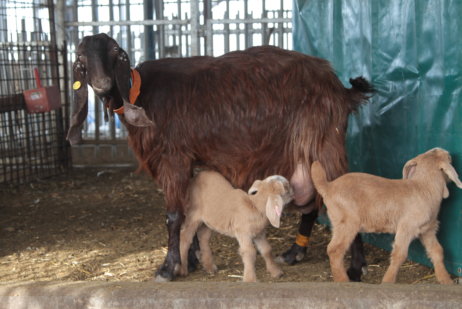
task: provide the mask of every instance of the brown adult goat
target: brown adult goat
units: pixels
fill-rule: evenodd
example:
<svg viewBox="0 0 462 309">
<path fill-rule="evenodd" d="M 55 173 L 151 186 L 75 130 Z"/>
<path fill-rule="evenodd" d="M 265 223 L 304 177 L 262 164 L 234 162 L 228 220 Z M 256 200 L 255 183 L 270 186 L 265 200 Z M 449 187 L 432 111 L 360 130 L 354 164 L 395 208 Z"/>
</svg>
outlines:
<svg viewBox="0 0 462 309">
<path fill-rule="evenodd" d="M 362 77 L 351 80 L 352 88 L 346 89 L 338 79 L 327 61 L 295 52 L 267 46 L 232 52 L 219 57 L 170 58 L 143 62 L 131 74 L 130 63 L 127 55 L 112 38 L 104 34 L 84 37 L 78 48 L 74 69 L 76 100 L 68 137 L 71 143 L 80 141 L 80 130 L 87 113 L 87 83 L 106 105 L 110 113 L 118 112 L 129 133 L 129 142 L 143 168 L 149 172 L 164 191 L 167 211 L 168 253 L 164 262 L 157 272 L 158 279 L 172 279 L 179 261 L 179 232 L 183 220 L 187 189 L 195 166 L 205 166 L 222 174 L 236 187 L 248 188 L 254 179 L 261 179 L 274 174 L 279 174 L 289 179 L 294 189 L 294 203 L 301 206 L 314 202 L 316 194 L 310 178 L 310 163 L 318 159 L 325 167 L 329 179 L 333 179 L 348 171 L 344 143 L 348 115 L 367 99 L 367 93 L 373 89 Z M 356 265 L 354 271 L 359 274 L 362 265 Z M 137 97 L 139 82 L 137 71 L 142 82 Z M 318 206 L 322 199 L 316 198 Z"/>
</svg>

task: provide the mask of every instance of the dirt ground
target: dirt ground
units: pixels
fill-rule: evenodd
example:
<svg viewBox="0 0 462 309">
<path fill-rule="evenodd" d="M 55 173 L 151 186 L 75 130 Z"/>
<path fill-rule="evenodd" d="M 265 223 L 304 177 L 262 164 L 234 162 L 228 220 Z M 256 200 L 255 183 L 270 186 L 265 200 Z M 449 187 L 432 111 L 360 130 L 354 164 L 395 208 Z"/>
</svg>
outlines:
<svg viewBox="0 0 462 309">
<path fill-rule="evenodd" d="M 135 174 L 133 168 L 75 169 L 67 174 L 17 187 L 5 186 L 0 187 L 0 281 L 44 281 L 55 280 L 74 281 L 87 280 L 116 281 L 148 281 L 153 279 L 154 272 L 162 262 L 167 250 L 167 237 L 162 193 L 155 188 L 149 177 L 142 174 Z M 332 281 L 326 251 L 330 236 L 328 229 L 322 225 L 316 225 L 312 237 L 307 256 L 302 262 L 294 266 L 282 265 L 285 275 L 279 279 L 272 279 L 265 271 L 262 257 L 257 257 L 257 275 L 260 282 L 307 281 Z M 237 249 L 237 241 L 228 237 L 215 234 L 212 238 L 212 246 L 219 272 L 213 276 L 199 270 L 177 281 L 241 281 L 243 268 Z M 274 254 L 281 254 L 291 245 L 296 235 L 299 217 L 297 213 L 288 213 L 283 217 L 281 229 L 268 228 L 268 235 Z M 366 244 L 365 248 L 368 262 L 368 274 L 362 278 L 366 283 L 379 283 L 388 265 L 389 254 L 385 251 Z M 412 262 L 406 262 L 401 268 L 397 282 L 413 284 L 436 283 L 432 269 Z"/>
</svg>

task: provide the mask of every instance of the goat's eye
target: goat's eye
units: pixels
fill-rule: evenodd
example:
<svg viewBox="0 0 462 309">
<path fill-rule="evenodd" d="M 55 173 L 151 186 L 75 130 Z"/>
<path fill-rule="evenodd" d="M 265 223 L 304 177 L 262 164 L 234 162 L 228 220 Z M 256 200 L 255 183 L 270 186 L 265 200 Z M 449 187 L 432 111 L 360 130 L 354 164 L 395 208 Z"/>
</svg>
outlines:
<svg viewBox="0 0 462 309">
<path fill-rule="evenodd" d="M 259 191 L 257 190 L 253 190 L 249 192 L 250 195 L 254 195 Z"/>
</svg>

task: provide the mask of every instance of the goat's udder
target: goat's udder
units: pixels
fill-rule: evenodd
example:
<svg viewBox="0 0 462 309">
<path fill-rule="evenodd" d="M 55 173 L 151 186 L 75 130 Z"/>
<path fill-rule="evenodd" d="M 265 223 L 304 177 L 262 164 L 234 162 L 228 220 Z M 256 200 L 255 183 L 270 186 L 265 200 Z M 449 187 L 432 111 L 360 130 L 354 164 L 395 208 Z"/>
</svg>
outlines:
<svg viewBox="0 0 462 309">
<path fill-rule="evenodd" d="M 314 198 L 315 193 L 313 184 L 308 170 L 304 169 L 302 164 L 298 164 L 293 174 L 290 179 L 290 184 L 294 191 L 294 204 L 298 206 L 304 206 Z"/>
</svg>

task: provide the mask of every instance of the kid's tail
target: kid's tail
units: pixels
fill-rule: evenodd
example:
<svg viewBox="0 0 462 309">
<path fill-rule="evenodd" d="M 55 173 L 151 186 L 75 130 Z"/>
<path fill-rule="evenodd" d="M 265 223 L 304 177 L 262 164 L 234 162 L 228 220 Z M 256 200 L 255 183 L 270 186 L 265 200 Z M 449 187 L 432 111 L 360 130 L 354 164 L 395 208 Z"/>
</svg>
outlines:
<svg viewBox="0 0 462 309">
<path fill-rule="evenodd" d="M 314 185 L 319 194 L 324 197 L 327 191 L 328 183 L 326 173 L 324 169 L 319 161 L 314 161 L 311 167 L 311 177 Z"/>
</svg>

